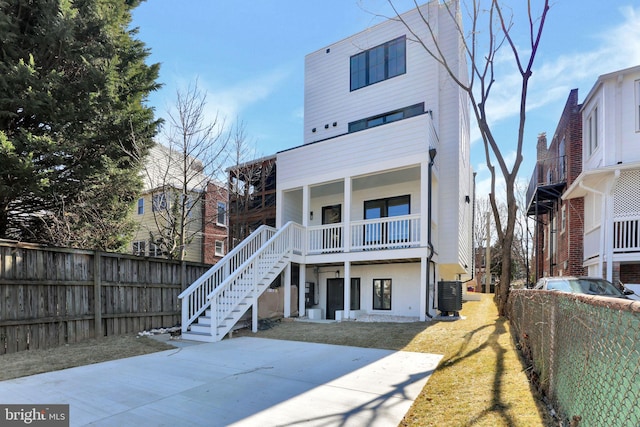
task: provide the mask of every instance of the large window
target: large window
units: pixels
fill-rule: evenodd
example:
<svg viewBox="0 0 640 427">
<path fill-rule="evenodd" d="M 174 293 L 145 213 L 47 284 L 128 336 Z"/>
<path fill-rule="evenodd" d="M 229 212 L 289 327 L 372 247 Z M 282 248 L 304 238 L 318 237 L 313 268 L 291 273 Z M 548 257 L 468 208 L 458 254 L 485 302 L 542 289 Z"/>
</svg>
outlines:
<svg viewBox="0 0 640 427">
<path fill-rule="evenodd" d="M 365 201 L 364 204 L 364 212 L 365 220 L 410 215 L 410 195 L 404 195 L 395 197 Z M 386 242 L 401 242 L 409 240 L 409 221 L 405 224 L 398 224 L 393 227 L 386 227 L 385 224 L 377 222 L 369 224 L 365 224 L 364 237 L 364 244 L 368 245 Z"/>
<path fill-rule="evenodd" d="M 401 37 L 352 56 L 350 60 L 351 80 L 351 91 L 406 73 L 406 37 Z"/>
<path fill-rule="evenodd" d="M 373 279 L 373 310 L 391 310 L 391 294 L 392 286 L 391 279 Z"/>
<path fill-rule="evenodd" d="M 389 123 L 408 118 L 423 114 L 424 112 L 424 103 L 420 103 L 411 106 L 389 112 L 348 123 L 348 132 L 351 133 Z"/>
</svg>

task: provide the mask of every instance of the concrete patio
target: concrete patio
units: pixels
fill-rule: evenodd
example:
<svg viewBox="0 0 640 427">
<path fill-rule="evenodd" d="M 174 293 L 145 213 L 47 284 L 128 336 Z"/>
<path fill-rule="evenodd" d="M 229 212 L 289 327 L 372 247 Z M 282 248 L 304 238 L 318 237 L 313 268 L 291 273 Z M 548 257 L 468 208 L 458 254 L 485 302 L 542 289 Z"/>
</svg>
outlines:
<svg viewBox="0 0 640 427">
<path fill-rule="evenodd" d="M 283 426 L 299 425 L 312 426 L 393 426 L 399 423 L 433 372 L 442 356 L 429 354 L 244 337 L 239 337 L 217 343 L 191 345 L 187 342 L 178 342 L 180 346 L 173 350 L 0 382 L 0 394 L 3 404 L 70 404 L 70 425 L 121 426 Z"/>
</svg>

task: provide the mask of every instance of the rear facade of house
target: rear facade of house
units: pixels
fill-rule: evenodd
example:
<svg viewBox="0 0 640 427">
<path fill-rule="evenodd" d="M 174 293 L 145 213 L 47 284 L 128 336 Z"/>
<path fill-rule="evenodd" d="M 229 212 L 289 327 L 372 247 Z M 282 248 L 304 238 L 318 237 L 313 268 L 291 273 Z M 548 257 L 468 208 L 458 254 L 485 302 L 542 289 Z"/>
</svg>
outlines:
<svg viewBox="0 0 640 427">
<path fill-rule="evenodd" d="M 262 226 L 236 247 L 206 275 L 183 293 L 183 334 L 192 334 L 195 339 L 219 340 L 250 307 L 257 313 L 258 296 L 279 276 L 284 292 L 284 313 L 323 319 L 425 320 L 438 314 L 437 282 L 469 279 L 472 266 L 472 225 L 473 177 L 469 156 L 469 109 L 467 96 L 399 20 L 389 20 L 316 51 L 305 57 L 304 144 L 276 154 L 276 228 Z M 435 0 L 401 16 L 428 46 L 434 46 L 420 15 L 436 28 L 438 41 L 452 70 L 462 82 L 467 81 L 467 66 L 459 32 L 447 6 Z M 253 328 L 257 330 L 257 316 L 253 316 Z"/>
<path fill-rule="evenodd" d="M 471 210 L 466 198 L 472 198 L 471 170 L 469 162 L 468 109 L 467 98 L 441 67 L 409 33 L 401 22 L 388 21 L 309 54 L 305 59 L 304 145 L 277 154 L 277 218 L 279 227 L 290 221 L 302 224 L 308 232 L 308 247 L 304 256 L 297 257 L 305 284 L 307 309 L 319 309 L 323 318 L 334 319 L 337 315 L 356 319 L 361 315 L 398 316 L 420 318 L 436 315 L 434 288 L 437 280 L 455 280 L 467 276 L 471 265 Z M 423 7 L 423 12 L 440 31 L 439 38 L 453 67 L 464 77 L 466 69 L 459 39 L 445 8 L 432 1 Z M 405 14 L 406 21 L 425 40 L 429 39 L 418 10 Z M 436 150 L 429 189 L 429 149 Z M 428 236 L 430 226 L 433 253 L 430 258 Z M 431 225 L 428 216 L 430 191 L 431 195 Z M 428 261 L 430 277 L 426 277 Z"/>
</svg>

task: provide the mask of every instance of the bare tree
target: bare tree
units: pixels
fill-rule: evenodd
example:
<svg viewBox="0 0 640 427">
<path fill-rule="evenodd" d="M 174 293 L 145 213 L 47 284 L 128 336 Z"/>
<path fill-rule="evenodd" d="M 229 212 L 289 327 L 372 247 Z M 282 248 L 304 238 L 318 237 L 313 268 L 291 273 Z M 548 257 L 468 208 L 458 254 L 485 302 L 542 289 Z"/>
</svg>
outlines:
<svg viewBox="0 0 640 427">
<path fill-rule="evenodd" d="M 147 188 L 151 190 L 155 227 L 150 233 L 151 240 L 161 252 L 170 258 L 183 260 L 185 256 L 185 249 L 197 236 L 202 234 L 207 221 L 216 221 L 215 217 L 203 217 L 205 200 L 215 200 L 215 196 L 206 192 L 219 191 L 221 195 L 226 191 L 224 185 L 215 177 L 221 177 L 223 166 L 227 158 L 226 151 L 231 135 L 226 129 L 224 120 L 218 117 L 217 112 L 213 118 L 207 117 L 206 104 L 207 93 L 200 90 L 197 81 L 185 90 L 178 91 L 174 110 L 168 112 L 167 125 L 164 130 L 165 145 L 158 145 L 151 150 L 151 155 L 145 162 Z"/>
<path fill-rule="evenodd" d="M 392 0 L 388 0 L 396 15 L 397 19 L 404 23 L 414 40 L 421 44 L 427 53 L 443 67 L 454 82 L 468 95 L 473 113 L 477 122 L 484 145 L 486 163 L 491 175 L 491 191 L 489 197 L 494 215 L 501 250 L 502 266 L 499 283 L 496 290 L 496 301 L 500 315 L 505 315 L 509 295 L 511 272 L 511 253 L 517 214 L 517 205 L 514 192 L 516 179 L 522 160 L 522 153 L 529 82 L 547 15 L 550 7 L 548 0 L 542 2 L 541 10 L 537 12 L 532 9 L 531 0 L 527 2 L 527 32 L 528 45 L 521 50 L 517 44 L 513 17 L 499 0 L 471 0 L 464 2 L 463 6 L 471 27 L 468 32 L 463 29 L 460 1 L 445 2 L 440 5 L 448 10 L 448 15 L 454 22 L 465 51 L 470 70 L 470 77 L 468 81 L 459 79 L 458 70 L 445 55 L 436 36 L 437 32 L 435 25 L 421 9 L 421 25 L 425 25 L 430 38 L 422 40 L 398 12 Z M 487 105 L 496 80 L 495 65 L 498 53 L 503 46 L 507 46 L 521 78 L 520 85 L 519 125 L 516 137 L 506 143 L 516 142 L 516 158 L 510 169 L 502 152 L 507 149 L 496 141 L 490 122 L 491 118 L 487 114 Z M 507 211 L 506 222 L 500 217 L 498 203 L 496 199 L 496 167 L 495 160 L 505 182 Z M 419 4 L 414 0 L 415 6 Z"/>
<path fill-rule="evenodd" d="M 521 181 L 515 181 L 515 194 L 518 211 L 514 233 L 514 242 L 513 246 L 514 252 L 514 257 L 519 263 L 522 270 L 516 274 L 513 275 L 517 278 L 524 279 L 527 285 L 531 279 L 530 274 L 530 267 L 531 255 L 529 250 L 529 246 L 533 241 L 533 230 L 532 221 L 527 214 L 527 185 Z"/>
<path fill-rule="evenodd" d="M 246 238 L 259 224 L 274 225 L 269 223 L 272 216 L 275 222 L 275 157 L 259 157 L 255 145 L 247 141 L 245 129 L 243 122 L 238 122 L 233 133 L 230 150 L 232 166 L 228 168 L 229 180 L 229 199 L 230 203 L 229 228 L 229 234 L 230 247 L 234 247 L 239 242 Z"/>
</svg>

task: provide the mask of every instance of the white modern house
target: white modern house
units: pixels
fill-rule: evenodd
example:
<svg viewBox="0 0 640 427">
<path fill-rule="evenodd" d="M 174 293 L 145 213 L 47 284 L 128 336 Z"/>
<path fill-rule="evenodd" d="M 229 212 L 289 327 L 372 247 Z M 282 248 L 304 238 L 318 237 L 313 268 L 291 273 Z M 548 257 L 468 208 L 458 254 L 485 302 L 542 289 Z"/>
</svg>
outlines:
<svg viewBox="0 0 640 427">
<path fill-rule="evenodd" d="M 401 21 L 389 20 L 310 54 L 305 58 L 304 145 L 277 153 L 276 228 L 261 227 L 182 294 L 183 334 L 195 339 L 219 340 L 250 307 L 257 305 L 258 296 L 282 272 L 285 317 L 291 314 L 291 286 L 299 285 L 298 314 L 311 318 L 344 320 L 376 317 L 383 320 L 403 319 L 424 321 L 438 314 L 436 282 L 469 279 L 472 266 L 472 222 L 473 178 L 469 156 L 469 123 L 468 98 L 440 65 L 430 57 Z M 432 43 L 421 16 L 436 26 L 439 44 L 461 81 L 467 81 L 467 66 L 459 35 L 446 7 L 436 0 L 404 14 L 403 18 L 426 43 Z M 258 321 L 254 310 L 253 323 L 256 331 Z"/>
<path fill-rule="evenodd" d="M 601 276 L 615 283 L 640 284 L 640 65 L 600 76 L 584 101 L 582 109 L 582 137 L 583 143 L 582 172 L 564 194 L 563 200 L 584 197 L 584 264 L 590 276 Z"/>
</svg>

